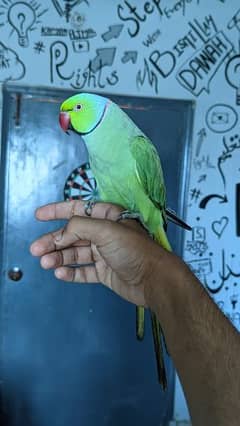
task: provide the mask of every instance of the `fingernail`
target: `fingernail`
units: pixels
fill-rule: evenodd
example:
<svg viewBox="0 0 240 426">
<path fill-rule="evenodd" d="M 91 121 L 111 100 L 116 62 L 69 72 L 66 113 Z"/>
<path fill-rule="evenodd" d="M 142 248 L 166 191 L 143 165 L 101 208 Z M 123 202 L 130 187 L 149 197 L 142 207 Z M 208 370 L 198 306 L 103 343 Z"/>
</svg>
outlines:
<svg viewBox="0 0 240 426">
<path fill-rule="evenodd" d="M 33 243 L 30 247 L 30 251 L 32 255 L 38 255 L 39 253 L 39 248 L 38 244 Z"/>
<path fill-rule="evenodd" d="M 52 266 L 53 266 L 52 260 L 51 259 L 46 257 L 47 258 L 43 257 L 41 260 L 41 263 L 42 267 L 47 268 L 51 267 Z"/>
<path fill-rule="evenodd" d="M 35 210 L 35 217 L 38 218 L 39 218 L 39 208 Z"/>
<path fill-rule="evenodd" d="M 56 269 L 55 271 L 55 275 L 56 277 L 61 279 L 61 277 L 62 279 L 64 275 L 64 271 L 60 269 Z"/>
<path fill-rule="evenodd" d="M 61 240 L 63 237 L 63 231 L 61 231 L 57 236 L 56 234 L 55 241 L 56 242 L 62 241 Z"/>
</svg>

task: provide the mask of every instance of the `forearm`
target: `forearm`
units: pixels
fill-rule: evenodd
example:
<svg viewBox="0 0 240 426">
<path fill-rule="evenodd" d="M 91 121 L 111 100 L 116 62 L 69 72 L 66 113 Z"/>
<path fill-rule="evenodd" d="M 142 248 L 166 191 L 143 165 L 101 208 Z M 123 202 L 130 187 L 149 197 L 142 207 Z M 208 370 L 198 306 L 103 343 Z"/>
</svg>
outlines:
<svg viewBox="0 0 240 426">
<path fill-rule="evenodd" d="M 240 413 L 240 336 L 227 319 L 220 311 L 208 295 L 199 282 L 183 262 L 173 255 L 166 255 L 164 268 L 160 263 L 156 267 L 149 284 L 146 288 L 145 295 L 148 306 L 155 311 L 162 326 L 168 348 L 177 370 L 183 386 L 194 426 L 226 426 L 239 424 Z"/>
</svg>

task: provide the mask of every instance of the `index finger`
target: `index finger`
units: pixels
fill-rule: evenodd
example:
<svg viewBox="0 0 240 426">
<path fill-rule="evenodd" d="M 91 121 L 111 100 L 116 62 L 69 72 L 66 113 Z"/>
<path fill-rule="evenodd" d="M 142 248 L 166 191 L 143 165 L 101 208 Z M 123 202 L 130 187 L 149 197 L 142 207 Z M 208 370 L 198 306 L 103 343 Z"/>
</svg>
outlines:
<svg viewBox="0 0 240 426">
<path fill-rule="evenodd" d="M 56 202 L 45 205 L 40 207 L 36 209 L 35 214 L 36 218 L 43 221 L 53 220 L 60 219 L 70 219 L 74 216 L 87 216 L 85 210 L 85 206 L 86 202 L 79 200 L 73 200 L 75 201 Z M 99 202 L 93 205 L 91 216 L 94 218 L 105 219 L 116 221 L 118 217 L 120 212 L 124 210 L 121 206 L 115 204 Z"/>
</svg>

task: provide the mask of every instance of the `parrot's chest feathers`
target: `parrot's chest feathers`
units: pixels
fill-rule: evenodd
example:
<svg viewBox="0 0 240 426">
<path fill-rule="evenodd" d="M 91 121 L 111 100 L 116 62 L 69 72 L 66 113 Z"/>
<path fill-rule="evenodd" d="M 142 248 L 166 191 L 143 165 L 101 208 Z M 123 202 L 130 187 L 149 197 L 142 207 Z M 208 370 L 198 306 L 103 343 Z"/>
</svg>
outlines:
<svg viewBox="0 0 240 426">
<path fill-rule="evenodd" d="M 134 162 L 131 156 L 127 152 L 114 155 L 108 152 L 108 155 L 99 155 L 96 152 L 93 156 L 89 151 L 89 160 L 92 171 L 97 181 L 100 194 L 102 199 L 107 197 L 107 199 L 112 201 L 116 201 L 115 196 L 119 197 L 122 193 L 127 195 L 131 189 L 133 183 L 134 169 Z"/>
<path fill-rule="evenodd" d="M 96 179 L 100 197 L 103 201 L 114 202 L 123 205 L 127 207 L 127 203 L 129 203 L 129 199 L 134 200 L 134 194 L 133 194 L 135 186 L 135 162 L 129 150 L 129 146 L 125 146 L 124 149 L 113 147 L 112 141 L 111 143 L 96 149 L 89 149 L 89 160 L 92 171 Z M 134 208 L 134 205 L 130 207 Z"/>
<path fill-rule="evenodd" d="M 134 208 L 134 202 L 136 191 L 138 184 L 135 160 L 132 155 L 131 150 L 131 141 L 135 136 L 140 134 L 141 132 L 127 116 L 127 115 L 113 105 L 108 112 L 105 119 L 92 133 L 84 137 L 89 154 L 89 160 L 92 171 L 97 181 L 100 197 L 104 201 L 108 201 L 118 203 L 124 205 L 129 208 Z M 129 200 L 131 200 L 131 206 L 129 206 Z"/>
</svg>

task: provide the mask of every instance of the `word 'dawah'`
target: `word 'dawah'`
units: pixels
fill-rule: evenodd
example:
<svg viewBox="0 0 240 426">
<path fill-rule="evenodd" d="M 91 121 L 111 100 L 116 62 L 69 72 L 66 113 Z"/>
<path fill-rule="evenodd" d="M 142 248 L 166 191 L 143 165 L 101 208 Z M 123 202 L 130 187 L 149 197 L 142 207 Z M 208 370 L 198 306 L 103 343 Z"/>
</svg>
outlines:
<svg viewBox="0 0 240 426">
<path fill-rule="evenodd" d="M 181 68 L 178 72 L 176 77 L 180 84 L 196 96 L 198 96 L 204 89 L 209 93 L 209 84 L 215 73 L 229 53 L 233 50 L 233 46 L 226 37 L 223 32 L 219 32 L 207 41 L 202 48 L 197 51 Z"/>
</svg>

